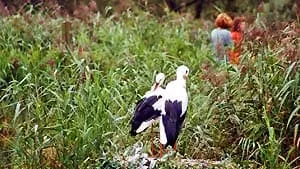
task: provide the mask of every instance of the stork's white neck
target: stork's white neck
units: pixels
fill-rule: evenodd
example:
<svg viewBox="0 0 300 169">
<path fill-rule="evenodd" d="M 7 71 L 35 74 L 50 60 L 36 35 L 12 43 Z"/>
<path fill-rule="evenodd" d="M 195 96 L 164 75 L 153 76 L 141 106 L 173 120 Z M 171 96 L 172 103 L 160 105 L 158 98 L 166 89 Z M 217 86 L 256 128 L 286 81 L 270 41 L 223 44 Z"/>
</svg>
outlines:
<svg viewBox="0 0 300 169">
<path fill-rule="evenodd" d="M 183 88 L 186 88 L 186 81 L 187 80 L 184 79 L 180 80 L 180 84 L 181 84 Z"/>
<path fill-rule="evenodd" d="M 152 87 L 151 86 L 151 91 L 155 91 L 159 86 L 159 84 L 158 83 L 154 83 Z"/>
<path fill-rule="evenodd" d="M 174 85 L 178 87 L 181 87 L 186 88 L 186 80 L 183 78 L 178 78 L 173 82 L 175 82 Z"/>
<path fill-rule="evenodd" d="M 181 75 L 177 74 L 176 76 L 176 80 L 185 80 L 183 77 L 183 75 Z"/>
</svg>

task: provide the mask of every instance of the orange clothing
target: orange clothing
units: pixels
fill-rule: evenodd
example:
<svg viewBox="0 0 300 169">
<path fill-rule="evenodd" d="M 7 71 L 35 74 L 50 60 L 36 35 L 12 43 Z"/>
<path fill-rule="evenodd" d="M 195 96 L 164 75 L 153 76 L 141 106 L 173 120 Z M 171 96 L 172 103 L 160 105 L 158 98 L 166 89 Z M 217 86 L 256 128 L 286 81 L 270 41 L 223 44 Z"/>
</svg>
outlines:
<svg viewBox="0 0 300 169">
<path fill-rule="evenodd" d="M 229 52 L 229 60 L 231 64 L 239 64 L 240 60 L 241 50 L 241 46 L 243 38 L 243 36 L 241 32 L 231 32 L 231 37 L 234 44 L 234 49 L 230 51 Z"/>
</svg>

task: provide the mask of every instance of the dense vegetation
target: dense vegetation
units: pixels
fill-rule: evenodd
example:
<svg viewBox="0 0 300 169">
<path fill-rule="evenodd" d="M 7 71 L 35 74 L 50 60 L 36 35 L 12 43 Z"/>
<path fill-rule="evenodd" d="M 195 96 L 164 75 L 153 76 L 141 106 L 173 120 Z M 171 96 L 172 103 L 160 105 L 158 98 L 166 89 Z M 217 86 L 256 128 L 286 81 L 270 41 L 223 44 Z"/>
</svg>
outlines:
<svg viewBox="0 0 300 169">
<path fill-rule="evenodd" d="M 203 24 L 174 14 L 168 14 L 163 17 L 158 18 L 146 12 L 128 11 L 117 17 L 113 16 L 106 18 L 98 14 L 91 14 L 84 22 L 78 19 L 70 18 L 72 38 L 70 44 L 66 44 L 62 35 L 69 32 L 61 30 L 65 18 L 59 17 L 54 18 L 42 13 L 9 16 L 1 19 L 0 46 L 0 146 L 0 166 L 16 168 L 39 168 L 47 166 L 51 168 L 137 168 L 134 163 L 124 165 L 121 161 L 137 142 L 143 144 L 143 152 L 149 152 L 149 136 L 148 132 L 135 138 L 129 136 L 129 123 L 136 102 L 152 84 L 156 72 L 163 72 L 167 74 L 167 81 L 174 78 L 174 71 L 178 65 L 184 64 L 190 67 L 191 71 L 187 86 L 190 100 L 187 119 L 178 141 L 179 152 L 183 158 L 219 160 L 228 159 L 234 163 L 232 168 L 292 168 L 300 165 L 299 159 L 300 147 L 299 120 L 300 100 L 299 44 L 299 23 L 280 23 L 267 27 L 260 16 L 249 28 L 241 66 L 214 63 L 209 40 L 209 30 L 202 29 Z M 157 163 L 157 168 L 173 168 L 178 165 L 169 157 L 170 161 Z"/>
<path fill-rule="evenodd" d="M 87 13 L 89 13 L 88 8 L 90 6 L 92 11 L 98 11 L 105 13 L 107 7 L 111 6 L 111 11 L 105 14 L 120 13 L 130 9 L 138 9 L 150 12 L 157 16 L 162 16 L 166 14 L 165 6 L 167 6 L 171 11 L 175 11 L 179 13 L 191 13 L 195 18 L 199 18 L 203 17 L 207 19 L 213 19 L 218 13 L 220 9 L 232 13 L 252 14 L 255 12 L 263 10 L 268 13 L 268 20 L 275 20 L 279 18 L 284 20 L 289 19 L 296 19 L 300 14 L 300 5 L 299 1 L 289 0 L 255 0 L 257 1 L 249 0 L 196 0 L 0 0 L 0 15 L 5 15 L 14 14 L 28 8 L 28 4 L 33 5 L 35 9 L 51 10 L 55 10 L 60 13 L 72 15 L 77 17 L 81 17 Z"/>
</svg>

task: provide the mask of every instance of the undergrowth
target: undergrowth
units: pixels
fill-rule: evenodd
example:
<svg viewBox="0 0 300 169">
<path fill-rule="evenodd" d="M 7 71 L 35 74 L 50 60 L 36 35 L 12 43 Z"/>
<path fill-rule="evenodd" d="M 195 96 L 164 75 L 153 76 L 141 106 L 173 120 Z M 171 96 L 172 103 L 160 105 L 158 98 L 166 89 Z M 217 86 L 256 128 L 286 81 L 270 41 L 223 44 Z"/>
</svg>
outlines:
<svg viewBox="0 0 300 169">
<path fill-rule="evenodd" d="M 1 159 L 0 166 L 18 168 L 106 168 L 123 168 L 117 157 L 123 156 L 125 151 L 137 142 L 144 142 L 144 152 L 149 152 L 150 136 L 147 132 L 133 139 L 129 134 L 129 124 L 136 101 L 149 89 L 157 72 L 164 72 L 167 76 L 167 81 L 174 79 L 174 72 L 177 66 L 185 63 L 191 71 L 188 83 L 189 103 L 186 122 L 178 140 L 179 153 L 187 158 L 216 160 L 229 159 L 243 167 L 291 168 L 299 165 L 299 120 L 300 98 L 299 50 L 292 54 L 294 59 L 281 59 L 287 47 L 280 44 L 278 40 L 256 40 L 260 35 L 260 29 L 253 29 L 249 36 L 250 41 L 246 41 L 241 66 L 214 63 L 209 40 L 209 30 L 202 30 L 199 23 L 179 16 L 170 14 L 158 19 L 149 13 L 127 11 L 120 16 L 105 18 L 98 14 L 93 14 L 86 22 L 70 17 L 72 38 L 70 44 L 66 44 L 62 36 L 62 26 L 65 18 L 53 18 L 41 13 L 9 16 L 1 19 L 0 46 L 0 119 L 1 123 L 0 130 Z M 289 42 L 299 47 L 299 36 L 282 32 L 282 37 L 290 37 Z M 158 164 L 161 169 L 174 165 L 171 161 Z M 296 28 L 290 27 L 291 31 L 297 31 Z"/>
</svg>

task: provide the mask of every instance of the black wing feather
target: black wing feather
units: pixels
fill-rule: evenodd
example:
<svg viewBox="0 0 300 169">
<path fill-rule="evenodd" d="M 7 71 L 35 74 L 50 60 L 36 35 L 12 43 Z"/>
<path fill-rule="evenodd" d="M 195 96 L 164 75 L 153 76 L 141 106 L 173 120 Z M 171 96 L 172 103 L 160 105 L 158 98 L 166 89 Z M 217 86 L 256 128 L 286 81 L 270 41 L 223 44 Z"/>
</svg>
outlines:
<svg viewBox="0 0 300 169">
<path fill-rule="evenodd" d="M 182 102 L 175 101 L 173 102 L 169 100 L 165 102 L 165 108 L 166 114 L 161 118 L 163 118 L 163 122 L 167 139 L 167 144 L 165 145 L 166 147 L 169 145 L 174 146 L 179 135 L 180 130 L 182 126 L 183 122 L 185 118 L 185 113 L 181 118 L 180 116 L 182 112 Z"/>
<path fill-rule="evenodd" d="M 136 106 L 133 119 L 131 121 L 131 130 L 130 132 L 132 136 L 135 136 L 137 134 L 136 131 L 140 126 L 142 123 L 150 120 L 155 119 L 160 116 L 161 112 L 160 110 L 154 110 L 153 105 L 154 104 L 160 99 L 163 97 L 159 95 L 155 95 L 147 98 L 144 98 L 138 101 Z"/>
</svg>

